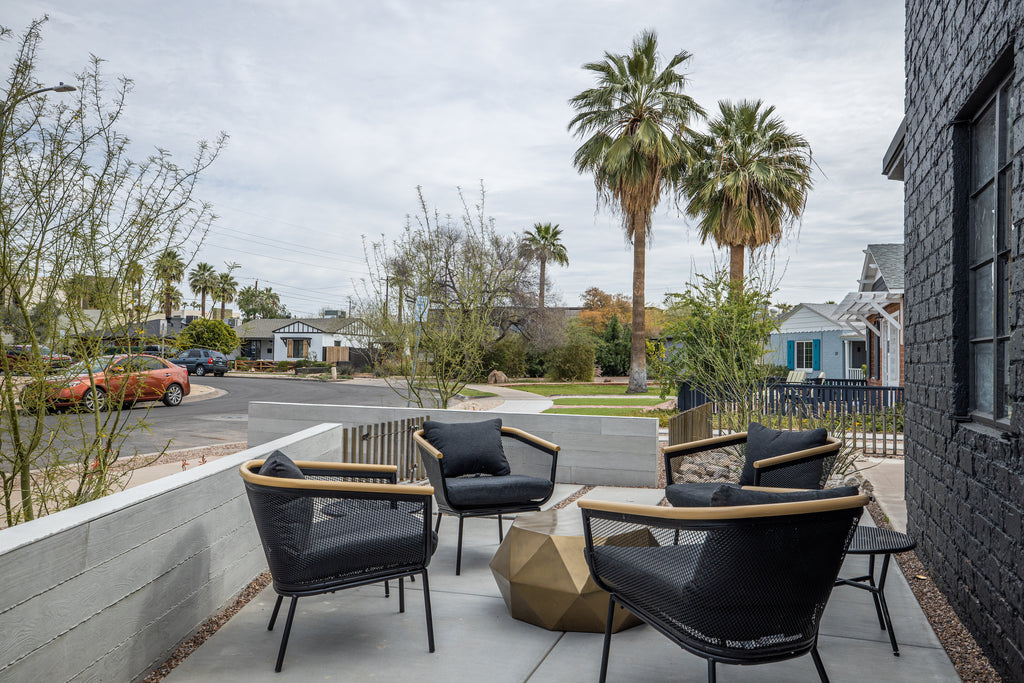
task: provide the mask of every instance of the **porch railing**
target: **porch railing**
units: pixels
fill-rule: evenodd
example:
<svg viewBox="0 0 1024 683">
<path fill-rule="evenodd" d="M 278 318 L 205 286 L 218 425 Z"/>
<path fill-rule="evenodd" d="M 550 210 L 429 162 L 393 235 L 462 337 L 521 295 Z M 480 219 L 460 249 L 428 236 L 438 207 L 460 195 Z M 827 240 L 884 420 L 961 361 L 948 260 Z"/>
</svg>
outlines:
<svg viewBox="0 0 1024 683">
<path fill-rule="evenodd" d="M 897 455 L 903 453 L 903 386 L 869 386 L 863 382 L 843 382 L 832 380 L 820 384 L 804 383 L 776 383 L 767 385 L 743 407 L 746 411 L 761 415 L 776 428 L 795 429 L 806 428 L 805 421 L 812 420 L 817 424 L 825 423 L 833 434 L 845 434 L 854 447 L 861 448 L 867 454 Z M 740 410 L 741 406 L 734 403 L 723 404 L 714 400 L 699 389 L 684 386 L 680 392 L 678 401 L 679 409 L 684 410 L 711 403 L 713 427 L 719 431 L 728 431 L 729 415 Z"/>
</svg>

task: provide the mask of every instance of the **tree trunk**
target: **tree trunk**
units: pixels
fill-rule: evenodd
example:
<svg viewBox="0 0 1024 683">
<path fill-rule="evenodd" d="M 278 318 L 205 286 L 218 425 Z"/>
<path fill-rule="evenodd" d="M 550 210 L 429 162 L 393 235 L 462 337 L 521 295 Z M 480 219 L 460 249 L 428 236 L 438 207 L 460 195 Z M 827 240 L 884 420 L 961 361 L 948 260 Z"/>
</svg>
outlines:
<svg viewBox="0 0 1024 683">
<path fill-rule="evenodd" d="M 222 322 L 225 320 L 226 310 L 226 303 L 227 303 L 226 299 L 223 299 L 221 304 L 220 319 Z"/>
<path fill-rule="evenodd" d="M 630 376 L 626 393 L 645 393 L 647 388 L 645 319 L 645 270 L 646 224 L 643 215 L 634 215 L 630 219 L 633 223 L 633 277 Z"/>
<path fill-rule="evenodd" d="M 744 279 L 745 249 L 744 245 L 736 245 L 734 244 L 730 246 L 730 280 L 741 285 L 741 287 Z"/>
<path fill-rule="evenodd" d="M 539 298 L 539 307 L 542 311 L 545 306 L 545 289 L 546 267 L 546 259 L 543 255 L 540 259 L 540 275 Z"/>
<path fill-rule="evenodd" d="M 205 309 L 206 293 L 206 289 L 202 287 L 201 292 L 201 317 L 205 318 Z"/>
<path fill-rule="evenodd" d="M 171 296 L 170 287 L 169 284 L 165 290 L 164 297 L 164 307 L 165 317 L 169 324 L 171 319 L 172 311 Z"/>
</svg>

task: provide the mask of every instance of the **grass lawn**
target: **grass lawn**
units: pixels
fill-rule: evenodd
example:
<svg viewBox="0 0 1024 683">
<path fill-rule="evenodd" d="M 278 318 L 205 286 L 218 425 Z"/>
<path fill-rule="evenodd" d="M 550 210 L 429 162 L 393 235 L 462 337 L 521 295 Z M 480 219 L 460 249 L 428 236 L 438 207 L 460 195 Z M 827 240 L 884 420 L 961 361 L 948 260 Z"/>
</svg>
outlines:
<svg viewBox="0 0 1024 683">
<path fill-rule="evenodd" d="M 613 397 L 597 396 L 593 397 L 557 398 L 552 400 L 555 405 L 570 406 L 577 406 L 582 404 L 594 406 L 652 406 L 663 402 L 660 398 L 656 396 L 651 397 L 643 395 L 628 395 L 620 397 Z"/>
<path fill-rule="evenodd" d="M 659 396 L 660 389 L 657 385 L 649 384 L 647 394 L 626 394 L 626 384 L 586 383 L 550 383 L 548 384 L 533 384 L 528 387 L 510 386 L 510 388 L 546 396 L 601 395 L 619 395 L 624 397 Z"/>
<path fill-rule="evenodd" d="M 492 397 L 498 395 L 491 392 L 481 391 L 473 389 L 467 388 L 463 388 L 459 393 L 464 396 L 468 398 L 473 398 Z"/>
<path fill-rule="evenodd" d="M 645 412 L 637 408 L 622 407 L 618 408 L 610 407 L 598 407 L 596 408 L 552 408 L 543 412 L 547 414 L 560 414 L 606 416 L 643 417 L 655 418 L 659 420 L 659 425 L 667 428 L 669 418 L 676 413 L 671 410 L 662 410 Z"/>
</svg>

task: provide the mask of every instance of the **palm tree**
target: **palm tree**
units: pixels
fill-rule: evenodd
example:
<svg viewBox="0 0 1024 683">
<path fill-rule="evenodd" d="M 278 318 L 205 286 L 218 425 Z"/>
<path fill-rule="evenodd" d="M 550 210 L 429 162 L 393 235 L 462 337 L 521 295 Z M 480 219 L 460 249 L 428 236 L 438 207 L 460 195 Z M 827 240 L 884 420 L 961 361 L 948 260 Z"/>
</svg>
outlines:
<svg viewBox="0 0 1024 683">
<path fill-rule="evenodd" d="M 661 198 L 678 180 L 686 161 L 684 134 L 691 120 L 705 115 L 700 106 L 683 92 L 687 79 L 675 69 L 691 58 L 689 52 L 681 51 L 670 58 L 664 68 L 660 68 L 656 33 L 645 31 L 634 41 L 629 55 L 606 54 L 603 61 L 587 64 L 582 68 L 595 73 L 597 85 L 572 98 L 569 102 L 577 112 L 568 129 L 585 140 L 574 155 L 574 165 L 579 172 L 593 173 L 599 198 L 620 211 L 626 239 L 633 244 L 633 277 L 630 378 L 627 393 L 645 392 L 647 385 L 644 311 L 645 251 L 651 236 L 651 216 Z"/>
<path fill-rule="evenodd" d="M 132 312 L 131 316 L 131 320 L 142 319 L 141 308 L 142 310 L 142 286 L 145 275 L 145 271 L 142 265 L 136 260 L 130 260 L 125 267 L 125 280 L 129 287 L 130 308 Z"/>
<path fill-rule="evenodd" d="M 155 264 L 155 273 L 157 280 L 163 284 L 163 294 L 165 318 L 170 321 L 172 310 L 172 290 L 176 291 L 172 284 L 182 281 L 185 271 L 185 264 L 175 250 L 169 249 L 159 256 Z"/>
<path fill-rule="evenodd" d="M 569 264 L 566 248 L 561 241 L 561 231 L 558 225 L 536 223 L 532 230 L 526 230 L 524 242 L 529 250 L 540 260 L 539 308 L 544 310 L 545 302 L 546 263 L 549 259 L 554 263 L 564 266 Z"/>
<path fill-rule="evenodd" d="M 217 281 L 214 290 L 216 299 L 220 301 L 220 319 L 225 321 L 226 313 L 226 304 L 234 300 L 234 297 L 237 292 L 238 283 L 233 277 L 230 272 L 220 273 L 217 277 Z"/>
<path fill-rule="evenodd" d="M 683 184 L 688 199 L 687 214 L 700 220 L 698 228 L 703 242 L 711 238 L 720 246 L 730 248 L 730 279 L 739 285 L 743 282 L 745 247 L 753 251 L 767 244 L 774 245 L 802 214 L 812 182 L 812 153 L 804 136 L 788 131 L 772 106 L 762 107 L 762 100 L 733 103 L 726 101 L 719 102 L 720 114 L 710 121 L 708 134 L 691 134 L 693 158 Z"/>
<path fill-rule="evenodd" d="M 189 286 L 192 293 L 201 295 L 201 314 L 205 319 L 205 306 L 207 294 L 212 290 L 218 277 L 213 265 L 202 262 L 196 265 L 189 274 Z"/>
</svg>

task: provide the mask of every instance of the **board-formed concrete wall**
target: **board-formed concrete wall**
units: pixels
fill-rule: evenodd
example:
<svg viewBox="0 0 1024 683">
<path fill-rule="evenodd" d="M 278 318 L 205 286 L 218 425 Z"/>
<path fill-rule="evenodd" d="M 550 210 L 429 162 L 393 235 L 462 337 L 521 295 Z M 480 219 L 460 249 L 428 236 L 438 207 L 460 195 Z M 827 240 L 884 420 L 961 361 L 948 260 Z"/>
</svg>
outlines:
<svg viewBox="0 0 1024 683">
<path fill-rule="evenodd" d="M 8 682 L 130 681 L 139 679 L 164 661 L 174 648 L 267 568 L 237 466 L 279 449 L 294 459 L 323 460 L 333 452 L 338 425 L 314 426 L 246 451 L 0 532 L 0 680 Z"/>
<path fill-rule="evenodd" d="M 658 422 L 653 418 L 647 418 L 505 413 L 499 411 L 477 412 L 456 410 L 252 402 L 249 407 L 248 442 L 251 447 L 323 422 L 338 423 L 347 426 L 382 423 L 405 418 L 428 416 L 432 419 L 447 422 L 471 422 L 499 417 L 504 425 L 519 428 L 559 445 L 557 482 L 584 485 L 655 486 L 657 482 Z M 506 439 L 505 447 L 510 460 L 514 460 L 517 449 L 528 447 Z"/>
</svg>

